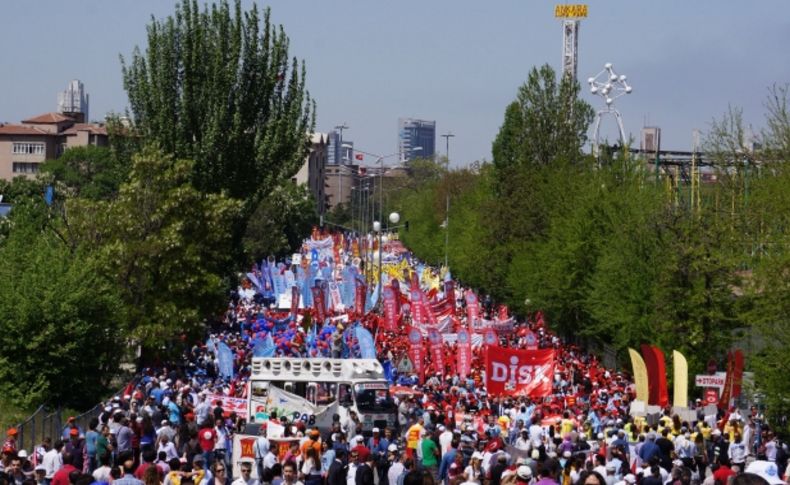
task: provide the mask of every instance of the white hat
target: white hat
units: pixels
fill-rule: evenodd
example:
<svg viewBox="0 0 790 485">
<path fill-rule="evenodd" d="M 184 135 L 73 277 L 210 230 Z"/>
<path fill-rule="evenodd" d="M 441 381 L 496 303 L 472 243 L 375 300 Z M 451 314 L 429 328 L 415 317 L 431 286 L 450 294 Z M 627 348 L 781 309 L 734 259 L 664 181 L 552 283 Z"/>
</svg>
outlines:
<svg viewBox="0 0 790 485">
<path fill-rule="evenodd" d="M 363 436 L 361 435 L 357 435 L 354 439 L 355 442 L 363 442 L 364 440 Z"/>
<path fill-rule="evenodd" d="M 635 475 L 628 473 L 630 474 L 625 475 L 624 477 L 624 481 L 630 484 L 635 484 L 637 479 Z"/>
<path fill-rule="evenodd" d="M 372 429 L 372 433 L 380 433 L 380 432 L 379 428 L 375 427 Z"/>
<path fill-rule="evenodd" d="M 530 467 L 525 465 L 522 465 L 517 468 L 517 476 L 520 478 L 526 479 L 530 479 L 532 476 L 532 471 Z"/>
<path fill-rule="evenodd" d="M 747 465 L 745 472 L 757 475 L 766 480 L 771 485 L 783 485 L 787 482 L 783 481 L 779 475 L 778 469 L 775 463 L 768 461 L 760 460 L 756 460 Z"/>
<path fill-rule="evenodd" d="M 26 450 L 22 449 L 18 451 L 17 456 L 18 458 L 22 458 L 23 459 L 28 457 L 28 454 Z"/>
<path fill-rule="evenodd" d="M 398 448 L 396 444 L 390 444 L 388 447 L 388 451 L 391 452 L 397 452 L 398 450 Z"/>
</svg>

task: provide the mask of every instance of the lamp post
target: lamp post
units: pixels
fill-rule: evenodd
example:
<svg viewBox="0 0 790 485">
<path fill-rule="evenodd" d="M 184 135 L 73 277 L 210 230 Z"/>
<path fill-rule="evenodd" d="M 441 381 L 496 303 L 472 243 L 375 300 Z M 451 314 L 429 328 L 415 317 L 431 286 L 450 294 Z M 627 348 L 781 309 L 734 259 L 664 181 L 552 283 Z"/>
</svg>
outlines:
<svg viewBox="0 0 790 485">
<path fill-rule="evenodd" d="M 383 297 L 383 284 L 382 280 L 383 272 L 383 231 L 382 222 L 378 221 L 373 221 L 373 231 L 378 233 L 378 239 L 379 243 L 378 248 L 378 275 L 379 293 L 375 305 L 378 307 Z M 398 228 L 397 224 L 400 220 L 400 214 L 397 212 L 393 212 L 389 214 L 388 219 L 393 226 L 386 229 L 388 230 Z"/>
<path fill-rule="evenodd" d="M 445 253 L 444 264 L 445 268 L 449 268 L 448 261 L 449 235 L 449 208 L 450 202 L 448 180 L 450 159 L 449 158 L 449 139 L 456 136 L 451 132 L 449 132 L 440 136 L 446 139 L 446 168 L 445 179 L 446 201 L 445 235 Z"/>
</svg>

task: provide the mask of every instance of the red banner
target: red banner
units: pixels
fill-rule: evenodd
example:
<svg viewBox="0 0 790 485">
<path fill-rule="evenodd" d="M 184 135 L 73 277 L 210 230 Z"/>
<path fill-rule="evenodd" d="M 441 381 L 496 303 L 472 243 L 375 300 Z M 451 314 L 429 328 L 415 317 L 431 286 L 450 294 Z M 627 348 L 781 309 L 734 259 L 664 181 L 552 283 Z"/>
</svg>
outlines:
<svg viewBox="0 0 790 485">
<path fill-rule="evenodd" d="M 455 308 L 455 288 L 453 280 L 449 280 L 444 282 L 445 299 L 450 308 L 454 310 Z"/>
<path fill-rule="evenodd" d="M 354 308 L 355 312 L 359 315 L 363 315 L 365 312 L 365 308 L 367 292 L 367 285 L 358 279 L 357 278 L 355 289 L 355 304 Z"/>
<path fill-rule="evenodd" d="M 300 298 L 300 292 L 298 286 L 292 286 L 291 303 L 291 315 L 295 322 L 299 304 Z"/>
<path fill-rule="evenodd" d="M 390 286 L 385 286 L 383 295 L 384 311 L 385 316 L 384 321 L 384 329 L 391 331 L 397 331 L 397 326 L 398 315 L 397 308 L 397 302 L 395 292 Z"/>
<path fill-rule="evenodd" d="M 744 365 L 745 365 L 743 352 L 738 348 L 734 353 L 733 376 L 732 390 L 731 397 L 733 398 L 737 398 L 741 395 Z"/>
<path fill-rule="evenodd" d="M 551 395 L 554 372 L 555 354 L 553 349 L 533 350 L 522 350 L 493 346 L 488 346 L 486 352 L 486 387 L 489 395 L 523 395 L 532 398 L 541 398 Z"/>
<path fill-rule="evenodd" d="M 539 345 L 537 336 L 531 329 L 527 329 L 524 336 L 525 340 L 525 346 L 527 350 L 537 350 Z"/>
<path fill-rule="evenodd" d="M 666 406 L 669 402 L 668 397 L 664 356 L 662 351 L 653 345 L 641 344 L 641 352 L 647 369 L 649 394 L 648 403 L 652 405 Z"/>
<path fill-rule="evenodd" d="M 456 369 L 461 378 L 465 379 L 467 375 L 471 372 L 472 350 L 471 343 L 471 337 L 467 329 L 461 328 L 457 334 L 457 352 L 456 356 L 457 358 Z"/>
<path fill-rule="evenodd" d="M 425 370 L 424 365 L 424 350 L 422 338 L 422 335 L 418 329 L 412 326 L 408 328 L 409 347 L 408 352 L 409 357 L 414 367 L 416 373 L 421 383 L 424 381 L 424 374 Z"/>
<path fill-rule="evenodd" d="M 326 307 L 325 303 L 323 290 L 319 287 L 312 287 L 311 290 L 313 298 L 313 306 L 316 318 L 320 324 L 324 323 L 326 316 Z"/>
<path fill-rule="evenodd" d="M 724 388 L 723 388 L 719 397 L 719 409 L 728 409 L 731 397 L 732 397 L 733 383 L 735 364 L 734 354 L 732 352 L 728 352 L 727 357 L 726 376 Z"/>
<path fill-rule="evenodd" d="M 498 320 L 503 321 L 505 321 L 509 319 L 509 311 L 507 306 L 505 305 L 500 305 L 498 312 Z"/>
<path fill-rule="evenodd" d="M 410 292 L 411 309 L 412 315 L 412 319 L 414 323 L 422 324 L 426 323 L 426 317 L 425 310 L 422 304 L 422 292 L 418 289 L 412 288 Z"/>
<path fill-rule="evenodd" d="M 479 318 L 480 312 L 479 303 L 477 297 L 473 291 L 467 290 L 465 295 L 466 303 L 467 318 L 468 324 L 470 328 L 474 328 L 475 323 Z"/>
<path fill-rule="evenodd" d="M 433 363 L 433 368 L 436 373 L 442 376 L 445 374 L 445 370 L 443 346 L 443 339 L 436 329 L 431 328 L 428 332 L 428 338 L 430 343 L 431 355 Z"/>
<path fill-rule="evenodd" d="M 498 336 L 496 332 L 493 328 L 489 328 L 484 331 L 483 337 L 483 341 L 485 345 L 489 346 L 499 346 L 499 340 Z"/>
<path fill-rule="evenodd" d="M 424 314 L 427 321 L 430 325 L 437 325 L 437 320 L 430 303 L 425 293 L 421 291 L 420 294 L 421 302 Z"/>
</svg>

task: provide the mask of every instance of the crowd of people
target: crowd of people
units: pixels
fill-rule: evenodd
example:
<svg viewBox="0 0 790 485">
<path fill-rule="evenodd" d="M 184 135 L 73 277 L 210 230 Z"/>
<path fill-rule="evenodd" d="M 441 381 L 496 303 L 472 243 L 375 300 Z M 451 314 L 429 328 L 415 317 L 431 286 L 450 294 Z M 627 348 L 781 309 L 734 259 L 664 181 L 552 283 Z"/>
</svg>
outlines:
<svg viewBox="0 0 790 485">
<path fill-rule="evenodd" d="M 330 429 L 311 428 L 306 422 L 281 417 L 276 422 L 290 440 L 285 451 L 269 435 L 267 423 L 256 429 L 253 461 L 241 461 L 233 455 L 233 436 L 251 431 L 241 415 L 225 408 L 215 396 L 246 397 L 251 360 L 262 333 L 273 334 L 274 355 L 310 355 L 311 334 L 284 310 L 273 309 L 271 297 L 247 282 L 232 293 L 225 316 L 207 329 L 210 338 L 186 348 L 181 359 L 167 366 L 143 368 L 137 378 L 119 395 L 104 403 L 103 411 L 83 429 L 71 418 L 59 436 L 47 437 L 32 450 L 18 449 L 15 429 L 8 430 L 0 459 L 0 485 L 270 485 L 301 483 L 306 485 L 519 484 L 544 485 L 755 485 L 784 483 L 789 451 L 756 407 L 746 413 L 734 408 L 707 415 L 699 400 L 694 406 L 696 419 L 684 419 L 667 409 L 655 416 L 634 416 L 629 412 L 635 389 L 626 374 L 605 368 L 596 357 L 552 334 L 540 313 L 525 321 L 511 320 L 508 330 L 497 335 L 499 347 L 524 348 L 528 336 L 536 336 L 538 348 L 553 348 L 557 359 L 550 397 L 534 399 L 525 396 L 491 395 L 486 392 L 482 346 L 474 348 L 471 373 L 463 380 L 450 366 L 424 379 L 393 366 L 392 381 L 404 390 L 392 396 L 397 406 L 397 425 L 387 428 L 366 428 L 352 412 L 345 419 L 336 416 Z M 345 313 L 375 334 L 376 353 L 381 362 L 399 363 L 409 345 L 403 332 L 379 329 L 382 316 L 375 311 L 360 315 Z M 355 343 L 346 336 L 343 324 L 333 323 L 326 339 L 331 355 L 347 355 Z M 449 315 L 448 332 L 470 326 L 466 319 L 464 289 L 456 284 L 454 306 Z M 214 342 L 222 342 L 232 351 L 233 371 L 223 373 Z M 494 320 L 503 314 L 488 298 L 483 298 L 482 319 Z M 445 299 L 444 289 L 424 280 L 425 289 L 433 302 Z M 456 342 L 443 342 L 447 363 L 457 351 Z M 354 254 L 343 255 L 351 244 L 346 240 L 338 258 L 349 263 Z"/>
</svg>

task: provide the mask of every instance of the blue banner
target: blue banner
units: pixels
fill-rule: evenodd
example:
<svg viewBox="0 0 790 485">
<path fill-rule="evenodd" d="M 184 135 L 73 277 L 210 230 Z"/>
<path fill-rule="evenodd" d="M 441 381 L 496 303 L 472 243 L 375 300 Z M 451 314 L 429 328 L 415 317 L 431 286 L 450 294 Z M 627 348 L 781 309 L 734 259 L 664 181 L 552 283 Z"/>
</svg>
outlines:
<svg viewBox="0 0 790 485">
<path fill-rule="evenodd" d="M 230 379 L 234 378 L 234 371 L 233 367 L 234 359 L 233 353 L 228 346 L 224 342 L 220 342 L 218 346 L 218 360 L 219 374 L 223 377 Z"/>
<path fill-rule="evenodd" d="M 359 346 L 360 358 L 376 359 L 376 351 L 373 337 L 369 331 L 360 325 L 356 325 L 356 338 Z"/>
</svg>

